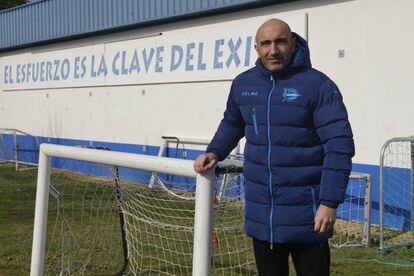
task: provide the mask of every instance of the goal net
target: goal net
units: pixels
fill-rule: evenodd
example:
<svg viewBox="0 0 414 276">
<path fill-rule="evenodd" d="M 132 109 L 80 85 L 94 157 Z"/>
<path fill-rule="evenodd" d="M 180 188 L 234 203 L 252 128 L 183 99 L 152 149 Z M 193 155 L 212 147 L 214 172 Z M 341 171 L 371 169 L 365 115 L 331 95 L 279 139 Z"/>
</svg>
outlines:
<svg viewBox="0 0 414 276">
<path fill-rule="evenodd" d="M 114 168 L 107 166 L 90 164 L 89 167 L 96 166 L 93 171 L 102 173 L 102 177 L 74 173 L 67 170 L 52 171 L 51 179 L 47 231 L 45 275 L 83 275 L 87 274 L 104 275 L 114 275 L 123 271 L 125 262 L 123 247 L 124 242 L 123 235 L 123 225 L 117 203 L 117 185 L 116 178 L 112 176 Z M 65 160 L 64 168 L 71 161 Z"/>
<path fill-rule="evenodd" d="M 394 138 L 386 142 L 381 150 L 380 171 L 380 249 L 387 250 L 397 247 L 414 245 L 414 136 L 403 138 Z"/>
<path fill-rule="evenodd" d="M 369 246 L 370 242 L 371 209 L 372 175 L 367 174 L 352 172 L 348 184 L 344 202 L 337 207 L 337 218 L 334 229 L 334 234 L 330 241 L 330 246 L 339 248 L 346 246 Z"/>
<path fill-rule="evenodd" d="M 38 158 L 39 146 L 39 138 L 26 132 L 16 129 L 0 128 L 0 162 L 9 162 L 14 163 L 16 170 L 21 170 L 32 169 L 37 162 Z"/>
<path fill-rule="evenodd" d="M 100 275 L 128 274 L 133 275 L 191 275 L 193 268 L 196 207 L 196 181 L 192 178 L 159 173 L 151 188 L 148 185 L 152 173 L 142 170 L 110 165 L 99 164 L 62 158 L 52 159 L 52 164 L 61 169 L 53 170 L 50 181 L 48 221 L 47 225 L 44 270 L 46 275 L 87 275 L 91 274 Z M 218 171 L 219 175 L 214 183 L 213 210 L 214 225 L 210 234 L 211 256 L 208 261 L 214 275 L 256 275 L 252 246 L 251 241 L 244 235 L 244 180 L 238 169 L 234 167 L 228 166 Z"/>
</svg>

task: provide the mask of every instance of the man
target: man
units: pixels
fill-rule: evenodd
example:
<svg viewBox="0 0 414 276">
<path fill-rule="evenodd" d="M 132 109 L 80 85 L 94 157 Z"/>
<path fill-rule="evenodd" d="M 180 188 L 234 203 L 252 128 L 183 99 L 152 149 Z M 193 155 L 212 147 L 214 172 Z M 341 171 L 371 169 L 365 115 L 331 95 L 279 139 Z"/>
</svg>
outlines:
<svg viewBox="0 0 414 276">
<path fill-rule="evenodd" d="M 351 167 L 351 158 L 354 154 L 354 146 L 351 129 L 339 89 L 327 76 L 311 67 L 308 47 L 305 40 L 291 31 L 286 23 L 277 19 L 271 19 L 262 24 L 257 32 L 255 48 L 259 57 L 255 67 L 239 75 L 233 81 L 224 116 L 212 141 L 204 154 L 199 156 L 194 163 L 195 172 L 204 173 L 219 161 L 225 159 L 241 138 L 246 137 L 244 169 L 245 182 L 245 225 L 247 235 L 253 238 L 253 246 L 259 275 L 289 275 L 288 257 L 290 253 L 298 275 L 329 275 L 330 255 L 327 239 L 331 237 L 335 220 L 337 206 L 343 201 Z"/>
</svg>

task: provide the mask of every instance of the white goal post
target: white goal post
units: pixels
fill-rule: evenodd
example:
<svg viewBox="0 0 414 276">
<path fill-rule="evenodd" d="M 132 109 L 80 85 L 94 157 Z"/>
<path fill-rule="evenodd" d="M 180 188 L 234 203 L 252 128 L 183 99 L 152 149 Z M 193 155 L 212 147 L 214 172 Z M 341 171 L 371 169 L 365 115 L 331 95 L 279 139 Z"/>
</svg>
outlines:
<svg viewBox="0 0 414 276">
<path fill-rule="evenodd" d="M 197 184 L 195 203 L 194 233 L 193 264 L 192 275 L 210 275 L 212 246 L 211 243 L 213 230 L 212 225 L 213 196 L 215 179 L 214 170 L 211 170 L 205 175 L 196 174 L 193 169 L 193 161 L 169 158 L 102 150 L 47 144 L 40 145 L 36 200 L 31 265 L 30 275 L 33 276 L 43 275 L 45 254 L 46 231 L 50 183 L 51 163 L 51 157 L 65 158 L 95 163 L 99 163 L 130 168 L 189 177 L 196 178 L 196 186 Z"/>
</svg>

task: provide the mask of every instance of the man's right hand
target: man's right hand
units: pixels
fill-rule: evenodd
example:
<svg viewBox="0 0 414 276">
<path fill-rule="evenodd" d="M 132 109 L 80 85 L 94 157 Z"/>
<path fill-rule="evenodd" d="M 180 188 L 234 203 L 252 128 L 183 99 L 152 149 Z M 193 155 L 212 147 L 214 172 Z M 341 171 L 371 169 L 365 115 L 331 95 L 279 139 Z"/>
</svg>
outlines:
<svg viewBox="0 0 414 276">
<path fill-rule="evenodd" d="M 198 173 L 204 174 L 205 173 L 210 169 L 215 166 L 218 162 L 218 159 L 216 155 L 212 153 L 206 153 L 199 156 L 198 156 L 193 165 L 195 171 Z"/>
</svg>

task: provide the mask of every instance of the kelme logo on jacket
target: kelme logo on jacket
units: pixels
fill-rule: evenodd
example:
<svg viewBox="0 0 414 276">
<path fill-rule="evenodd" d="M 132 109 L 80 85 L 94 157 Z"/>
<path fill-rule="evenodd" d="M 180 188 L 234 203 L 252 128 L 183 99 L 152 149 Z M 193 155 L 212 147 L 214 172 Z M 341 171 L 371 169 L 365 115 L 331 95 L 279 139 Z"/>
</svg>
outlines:
<svg viewBox="0 0 414 276">
<path fill-rule="evenodd" d="M 259 94 L 259 92 L 249 91 L 245 91 L 241 93 L 241 96 L 258 96 Z"/>
<path fill-rule="evenodd" d="M 284 91 L 282 95 L 283 97 L 282 102 L 291 102 L 295 100 L 299 97 L 301 96 L 297 90 L 292 88 L 284 88 Z"/>
</svg>

